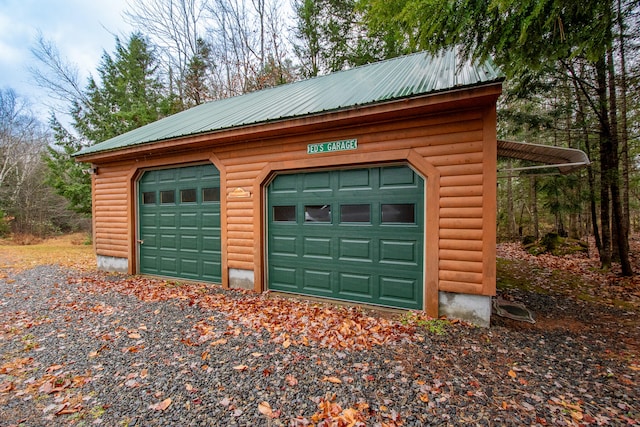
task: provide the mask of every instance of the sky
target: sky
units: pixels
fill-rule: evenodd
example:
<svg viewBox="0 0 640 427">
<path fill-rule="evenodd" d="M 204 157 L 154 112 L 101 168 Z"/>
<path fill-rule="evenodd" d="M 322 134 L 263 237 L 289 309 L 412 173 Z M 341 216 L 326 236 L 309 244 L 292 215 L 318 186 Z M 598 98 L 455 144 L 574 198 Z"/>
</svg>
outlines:
<svg viewBox="0 0 640 427">
<path fill-rule="evenodd" d="M 127 7 L 127 0 L 0 0 L 0 89 L 12 88 L 21 96 L 28 99 L 35 114 L 46 123 L 49 116 L 45 92 L 33 83 L 29 68 L 37 64 L 30 50 L 34 45 L 39 30 L 45 38 L 56 45 L 62 57 L 75 64 L 84 83 L 90 74 L 94 74 L 104 51 L 111 54 L 115 48 L 115 36 L 126 39 L 133 29 L 123 20 L 123 12 Z"/>
</svg>

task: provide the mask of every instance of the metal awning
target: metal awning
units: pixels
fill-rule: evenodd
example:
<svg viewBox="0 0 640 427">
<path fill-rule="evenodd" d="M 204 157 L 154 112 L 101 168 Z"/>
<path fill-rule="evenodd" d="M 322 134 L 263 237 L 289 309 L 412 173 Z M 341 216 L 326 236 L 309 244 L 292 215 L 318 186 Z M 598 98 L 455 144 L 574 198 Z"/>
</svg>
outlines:
<svg viewBox="0 0 640 427">
<path fill-rule="evenodd" d="M 497 153 L 499 157 L 505 157 L 518 159 L 538 163 L 544 163 L 541 165 L 525 166 L 499 170 L 499 172 L 508 172 L 525 171 L 538 169 L 544 173 L 544 170 L 554 168 L 560 173 L 567 174 L 575 171 L 590 164 L 588 157 L 584 152 L 578 149 L 567 148 L 521 142 L 497 140 Z"/>
</svg>

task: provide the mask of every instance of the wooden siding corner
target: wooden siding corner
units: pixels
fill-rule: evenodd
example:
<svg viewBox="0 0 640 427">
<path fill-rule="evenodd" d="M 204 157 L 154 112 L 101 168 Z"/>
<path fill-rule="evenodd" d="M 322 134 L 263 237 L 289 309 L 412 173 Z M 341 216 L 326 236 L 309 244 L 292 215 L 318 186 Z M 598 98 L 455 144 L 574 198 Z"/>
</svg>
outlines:
<svg viewBox="0 0 640 427">
<path fill-rule="evenodd" d="M 483 162 L 484 169 L 483 173 L 484 179 L 483 185 L 484 189 L 483 212 L 483 271 L 482 294 L 490 296 L 495 295 L 496 291 L 496 241 L 497 227 L 496 223 L 497 217 L 497 145 L 496 122 L 496 109 L 494 104 L 492 108 L 488 108 L 485 113 L 484 119 Z"/>
</svg>

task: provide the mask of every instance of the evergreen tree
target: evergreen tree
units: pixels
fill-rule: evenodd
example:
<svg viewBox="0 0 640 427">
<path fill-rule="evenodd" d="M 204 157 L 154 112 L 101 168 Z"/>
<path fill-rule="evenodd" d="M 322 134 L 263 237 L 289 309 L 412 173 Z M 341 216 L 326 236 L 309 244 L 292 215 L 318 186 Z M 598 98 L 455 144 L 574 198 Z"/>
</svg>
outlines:
<svg viewBox="0 0 640 427">
<path fill-rule="evenodd" d="M 76 162 L 71 155 L 83 148 L 81 140 L 73 136 L 54 116 L 50 121 L 50 126 L 54 133 L 55 145 L 58 149 L 47 147 L 48 152 L 44 159 L 48 167 L 46 182 L 55 189 L 56 193 L 64 197 L 68 202 L 68 208 L 75 212 L 88 216 L 92 215 L 91 194 L 91 180 L 90 175 L 83 172 L 89 165 Z"/>
<path fill-rule="evenodd" d="M 577 97 L 583 97 L 598 125 L 600 167 L 600 216 L 602 239 L 600 258 L 604 269 L 610 266 L 613 242 L 618 248 L 623 274 L 632 275 L 628 252 L 628 233 L 620 196 L 616 99 L 616 75 L 613 61 L 615 16 L 624 17 L 628 10 L 637 10 L 637 2 L 623 2 L 622 12 L 615 14 L 622 7 L 611 0 L 587 0 L 579 2 L 556 0 L 517 1 L 513 0 L 402 0 L 360 0 L 366 13 L 366 20 L 372 30 L 385 33 L 396 38 L 396 44 L 405 38 L 410 50 L 424 49 L 434 52 L 449 46 L 459 46 L 464 56 L 480 58 L 492 57 L 510 78 L 515 78 L 522 84 L 521 93 L 526 94 L 530 83 L 535 84 L 550 75 L 557 75 L 560 71 L 574 81 Z M 613 236 L 610 228 L 612 223 L 618 225 Z M 584 78 L 581 70 L 588 70 L 588 79 Z"/>
<path fill-rule="evenodd" d="M 163 86 L 158 74 L 156 61 L 153 50 L 141 34 L 135 33 L 130 38 L 125 47 L 116 36 L 116 48 L 113 57 L 105 52 L 98 70 L 100 80 L 90 79 L 85 92 L 87 97 L 74 102 L 72 113 L 74 127 L 81 137 L 91 144 L 103 141 L 157 120 L 173 112 L 173 103 L 171 97 L 163 96 Z"/>
<path fill-rule="evenodd" d="M 199 105 L 212 99 L 210 95 L 210 89 L 212 77 L 211 73 L 214 67 L 211 47 L 203 38 L 198 38 L 196 44 L 196 52 L 187 65 L 187 70 L 185 74 L 184 89 L 186 106 L 187 108 L 195 105 Z"/>
<path fill-rule="evenodd" d="M 367 32 L 366 28 L 362 23 L 362 11 L 358 8 L 356 0 L 298 0 L 293 4 L 296 15 L 296 26 L 295 35 L 299 42 L 294 44 L 294 50 L 300 61 L 302 77 L 311 77 L 328 72 L 332 72 L 355 66 L 398 55 L 398 49 L 391 51 L 386 47 L 394 45 L 390 43 L 382 43 L 377 34 Z M 387 37 L 382 32 L 379 37 Z"/>
<path fill-rule="evenodd" d="M 68 200 L 69 208 L 76 212 L 91 216 L 91 184 L 90 175 L 82 172 L 90 167 L 85 164 L 78 164 L 71 155 L 83 148 L 108 139 L 157 120 L 173 112 L 175 103 L 172 97 L 163 95 L 163 86 L 157 71 L 156 61 L 153 50 L 144 37 L 138 33 L 131 35 L 125 46 L 116 37 L 116 47 L 113 56 L 104 53 L 98 71 L 99 79 L 90 78 L 84 93 L 73 102 L 72 111 L 72 126 L 76 135 L 63 127 L 55 117 L 50 120 L 55 139 L 55 147 L 50 147 L 45 161 L 49 167 L 48 182 L 57 192 Z"/>
</svg>

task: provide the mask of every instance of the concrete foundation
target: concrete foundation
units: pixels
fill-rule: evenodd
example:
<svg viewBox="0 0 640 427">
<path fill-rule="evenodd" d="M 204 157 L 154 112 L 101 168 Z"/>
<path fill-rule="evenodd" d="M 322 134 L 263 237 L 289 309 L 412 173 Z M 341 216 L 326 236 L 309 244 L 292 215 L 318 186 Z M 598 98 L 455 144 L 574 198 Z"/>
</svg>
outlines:
<svg viewBox="0 0 640 427">
<path fill-rule="evenodd" d="M 97 255 L 97 266 L 99 270 L 113 272 L 128 273 L 128 259 L 126 258 L 113 257 L 107 256 Z"/>
<path fill-rule="evenodd" d="M 254 290 L 254 272 L 251 270 L 229 269 L 229 284 L 230 288 L 239 289 Z"/>
<path fill-rule="evenodd" d="M 482 327 L 489 327 L 492 308 L 491 296 L 486 296 L 443 292 L 439 292 L 439 314 L 444 315 L 448 318 L 459 319 L 476 325 Z"/>
</svg>

